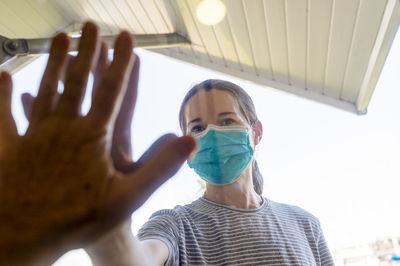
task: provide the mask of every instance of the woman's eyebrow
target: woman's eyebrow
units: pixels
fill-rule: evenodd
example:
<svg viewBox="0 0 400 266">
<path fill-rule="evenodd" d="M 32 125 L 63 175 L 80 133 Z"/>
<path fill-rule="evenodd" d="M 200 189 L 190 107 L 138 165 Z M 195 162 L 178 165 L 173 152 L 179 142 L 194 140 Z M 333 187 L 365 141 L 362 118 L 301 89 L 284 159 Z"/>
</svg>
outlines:
<svg viewBox="0 0 400 266">
<path fill-rule="evenodd" d="M 229 115 L 236 115 L 236 113 L 234 112 L 221 112 L 223 113 L 219 113 L 218 116 L 219 117 Z M 199 122 L 201 122 L 201 119 L 200 118 L 196 118 L 192 120 L 188 123 L 188 125 L 192 123 Z"/>
<path fill-rule="evenodd" d="M 192 120 L 188 123 L 188 125 L 192 123 L 199 122 L 201 122 L 201 119 L 200 118 L 196 118 Z"/>
<path fill-rule="evenodd" d="M 218 114 L 219 117 L 227 115 L 233 115 L 231 114 L 236 115 L 236 113 L 234 112 L 223 112 Z"/>
</svg>

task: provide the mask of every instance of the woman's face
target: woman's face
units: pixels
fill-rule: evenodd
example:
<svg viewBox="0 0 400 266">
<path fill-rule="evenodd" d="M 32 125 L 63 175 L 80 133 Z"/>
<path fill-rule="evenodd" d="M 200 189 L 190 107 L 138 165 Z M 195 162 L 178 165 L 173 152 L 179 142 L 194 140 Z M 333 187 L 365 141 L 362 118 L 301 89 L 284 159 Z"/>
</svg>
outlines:
<svg viewBox="0 0 400 266">
<path fill-rule="evenodd" d="M 186 133 L 192 135 L 199 133 L 207 128 L 207 125 L 212 124 L 219 126 L 232 126 L 237 125 L 250 127 L 248 122 L 240 108 L 238 103 L 232 94 L 226 91 L 217 90 L 211 89 L 210 91 L 200 90 L 193 96 L 190 98 L 185 107 Z"/>
</svg>

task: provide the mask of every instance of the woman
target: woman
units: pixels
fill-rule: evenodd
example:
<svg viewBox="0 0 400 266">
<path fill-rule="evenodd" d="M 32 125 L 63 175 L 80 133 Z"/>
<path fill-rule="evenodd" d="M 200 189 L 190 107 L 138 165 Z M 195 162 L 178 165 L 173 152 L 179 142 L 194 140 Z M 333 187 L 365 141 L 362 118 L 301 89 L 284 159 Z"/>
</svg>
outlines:
<svg viewBox="0 0 400 266">
<path fill-rule="evenodd" d="M 206 189 L 203 197 L 185 206 L 178 206 L 171 210 L 162 210 L 155 213 L 138 233 L 138 237 L 160 265 L 213 265 L 334 265 L 331 255 L 324 239 L 318 219 L 300 208 L 274 202 L 262 196 L 263 181 L 254 157 L 254 152 L 262 137 L 262 124 L 257 118 L 253 102 L 243 89 L 232 83 L 220 80 L 206 80 L 192 88 L 184 98 L 179 115 L 180 125 L 184 134 L 192 134 L 198 141 L 199 147 L 188 163 L 200 177 L 206 181 Z"/>
</svg>

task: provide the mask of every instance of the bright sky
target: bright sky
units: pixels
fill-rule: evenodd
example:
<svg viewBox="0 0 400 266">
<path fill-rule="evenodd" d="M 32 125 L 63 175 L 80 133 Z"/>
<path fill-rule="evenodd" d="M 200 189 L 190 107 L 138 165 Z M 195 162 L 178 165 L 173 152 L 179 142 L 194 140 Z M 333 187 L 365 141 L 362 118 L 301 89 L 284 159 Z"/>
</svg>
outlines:
<svg viewBox="0 0 400 266">
<path fill-rule="evenodd" d="M 168 132 L 180 133 L 178 123 L 178 112 L 181 101 L 189 88 L 195 83 L 211 78 L 227 79 L 243 87 L 250 95 L 255 103 L 259 118 L 264 127 L 264 135 L 257 154 L 258 163 L 265 180 L 264 195 L 272 200 L 297 205 L 311 212 L 320 219 L 326 238 L 332 250 L 341 247 L 389 236 L 400 236 L 400 206 L 399 202 L 400 182 L 400 90 L 399 82 L 400 56 L 400 34 L 397 34 L 374 93 L 367 116 L 359 116 L 282 92 L 184 63 L 143 50 L 136 50 L 142 61 L 138 102 L 133 124 L 133 148 L 135 160 L 160 136 Z M 178 174 L 157 190 L 149 200 L 133 214 L 133 224 L 132 229 L 134 233 L 145 223 L 152 213 L 158 210 L 188 203 L 201 195 L 196 175 L 185 164 Z M 14 75 L 14 115 L 22 133 L 28 124 L 23 116 L 19 97 L 22 92 L 36 91 L 46 58 L 42 58 Z M 91 265 L 90 260 L 82 250 L 68 252 L 54 265 Z"/>
</svg>

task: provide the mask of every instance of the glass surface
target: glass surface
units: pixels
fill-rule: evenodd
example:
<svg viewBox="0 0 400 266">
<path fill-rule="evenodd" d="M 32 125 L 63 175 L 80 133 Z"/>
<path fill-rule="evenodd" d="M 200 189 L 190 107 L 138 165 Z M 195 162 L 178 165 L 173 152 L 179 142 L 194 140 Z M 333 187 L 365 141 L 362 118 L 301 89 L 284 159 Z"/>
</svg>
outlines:
<svg viewBox="0 0 400 266">
<path fill-rule="evenodd" d="M 370 105 L 368 114 L 361 117 L 326 106 L 237 79 L 163 57 L 151 52 L 137 50 L 142 62 L 138 101 L 132 127 L 134 160 L 137 160 L 150 145 L 163 134 L 170 132 L 181 135 L 178 116 L 181 103 L 189 88 L 199 82 L 212 78 L 228 79 L 246 90 L 254 101 L 259 119 L 263 125 L 263 137 L 256 151 L 256 157 L 264 179 L 264 196 L 276 201 L 301 206 L 319 218 L 330 248 L 336 255 L 337 265 L 344 265 L 340 253 L 347 249 L 357 252 L 363 247 L 370 249 L 371 244 L 388 243 L 400 235 L 399 189 L 400 185 L 400 116 L 399 99 L 400 39 L 398 33 L 386 62 Z M 202 195 L 204 185 L 191 168 L 184 164 L 180 171 L 155 192 L 145 204 L 133 214 L 132 232 L 136 233 L 154 211 L 188 203 Z M 203 104 L 197 104 L 187 121 L 202 118 L 188 126 L 189 132 L 202 131 L 210 122 L 218 125 L 247 124 L 246 120 L 240 118 L 240 113 L 219 116 L 220 113 L 238 110 L 224 102 L 213 96 Z M 22 111 L 20 100 L 21 93 L 29 91 L 35 94 L 46 60 L 45 56 L 14 75 L 13 111 L 20 133 L 24 132 L 27 124 Z M 82 250 L 64 255 L 55 265 L 90 265 L 90 261 Z M 91 105 L 87 99 L 85 104 Z"/>
</svg>

